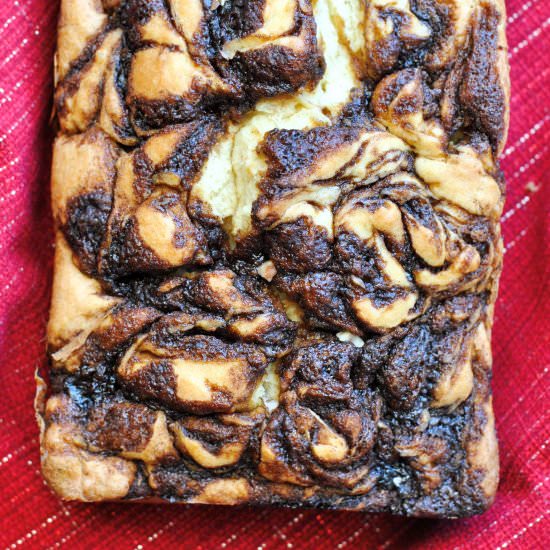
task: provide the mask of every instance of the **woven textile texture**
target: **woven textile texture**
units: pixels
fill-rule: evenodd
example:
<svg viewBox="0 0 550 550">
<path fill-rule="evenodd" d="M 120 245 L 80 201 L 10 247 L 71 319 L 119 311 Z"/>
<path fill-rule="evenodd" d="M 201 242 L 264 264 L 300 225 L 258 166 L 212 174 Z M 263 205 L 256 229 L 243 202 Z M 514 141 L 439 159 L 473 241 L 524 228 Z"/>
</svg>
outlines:
<svg viewBox="0 0 550 550">
<path fill-rule="evenodd" d="M 52 132 L 49 128 L 52 88 L 52 63 L 58 2 L 54 0 L 3 0 L 0 4 L 0 280 L 0 530 L 0 548 L 154 548 L 301 548 L 477 548 L 540 548 L 550 545 L 550 473 L 548 448 L 550 443 L 549 373 L 550 365 L 550 72 L 550 0 L 508 0 L 508 23 L 513 87 L 511 132 L 502 163 L 508 180 L 507 208 L 503 220 L 506 254 L 494 333 L 494 394 L 501 453 L 502 482 L 494 508 L 481 517 L 458 521 L 411 520 L 354 513 L 258 509 L 228 509 L 199 506 L 87 505 L 60 502 L 45 488 L 39 471 L 38 436 L 32 405 L 35 388 L 33 372 L 45 357 L 45 329 L 51 281 L 52 230 L 48 191 Z"/>
</svg>

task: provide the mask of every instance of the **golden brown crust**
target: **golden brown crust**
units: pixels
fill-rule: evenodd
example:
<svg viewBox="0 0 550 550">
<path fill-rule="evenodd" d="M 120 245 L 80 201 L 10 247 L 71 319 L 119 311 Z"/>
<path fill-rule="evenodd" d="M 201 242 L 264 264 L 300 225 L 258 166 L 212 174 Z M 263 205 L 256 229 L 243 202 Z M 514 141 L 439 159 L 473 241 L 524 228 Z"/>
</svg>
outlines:
<svg viewBox="0 0 550 550">
<path fill-rule="evenodd" d="M 505 192 L 498 162 L 508 128 L 509 85 L 503 0 L 282 0 L 223 1 L 197 0 L 62 0 L 56 61 L 55 102 L 59 132 L 53 149 L 52 204 L 56 229 L 55 275 L 48 335 L 50 366 L 48 387 L 39 377 L 36 403 L 45 479 L 62 498 L 87 501 L 126 500 L 227 504 L 267 504 L 359 509 L 417 516 L 458 517 L 480 513 L 492 503 L 498 482 L 498 455 L 491 402 L 490 332 L 502 257 L 499 225 Z"/>
<path fill-rule="evenodd" d="M 508 54 L 508 45 L 506 33 L 506 29 L 507 13 L 505 0 L 495 0 L 496 9 L 500 16 L 498 32 L 498 56 L 497 61 L 499 78 L 504 95 L 505 116 L 504 117 L 504 131 L 500 141 L 497 153 L 500 155 L 503 151 L 507 140 L 510 121 L 510 107 L 511 91 L 510 70 Z"/>
</svg>

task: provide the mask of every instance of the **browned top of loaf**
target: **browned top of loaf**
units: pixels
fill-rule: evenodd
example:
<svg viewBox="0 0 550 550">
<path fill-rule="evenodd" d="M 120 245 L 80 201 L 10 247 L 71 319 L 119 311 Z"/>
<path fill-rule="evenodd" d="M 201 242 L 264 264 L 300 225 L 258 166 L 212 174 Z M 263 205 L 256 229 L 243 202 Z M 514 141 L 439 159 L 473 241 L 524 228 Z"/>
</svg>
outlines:
<svg viewBox="0 0 550 550">
<path fill-rule="evenodd" d="M 56 68 L 55 103 L 59 133 L 54 146 L 52 202 L 57 232 L 56 271 L 48 336 L 51 365 L 49 391 L 39 399 L 44 475 L 60 496 L 82 500 L 143 499 L 233 504 L 246 502 L 361 509 L 414 515 L 463 516 L 485 510 L 495 495 L 498 466 L 490 394 L 490 327 L 502 255 L 499 224 L 504 190 L 497 159 L 506 139 L 509 92 L 503 5 L 500 0 L 349 0 L 62 0 Z"/>
</svg>

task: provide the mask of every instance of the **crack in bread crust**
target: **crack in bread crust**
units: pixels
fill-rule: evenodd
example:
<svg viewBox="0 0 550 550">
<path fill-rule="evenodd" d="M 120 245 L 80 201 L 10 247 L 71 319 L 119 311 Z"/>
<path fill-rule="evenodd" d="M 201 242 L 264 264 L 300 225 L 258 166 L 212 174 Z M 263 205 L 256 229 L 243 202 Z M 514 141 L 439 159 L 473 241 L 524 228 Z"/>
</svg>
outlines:
<svg viewBox="0 0 550 550">
<path fill-rule="evenodd" d="M 498 158 L 506 140 L 509 94 L 504 5 L 500 0 L 249 0 L 62 0 L 56 61 L 55 105 L 59 132 L 54 145 L 52 203 L 56 228 L 55 276 L 48 334 L 49 383 L 38 380 L 37 414 L 41 430 L 42 466 L 47 483 L 63 498 L 81 500 L 152 500 L 221 504 L 266 504 L 380 511 L 412 516 L 459 517 L 480 513 L 492 503 L 498 480 L 498 454 L 491 401 L 491 326 L 502 260 L 500 224 L 505 189 Z"/>
</svg>

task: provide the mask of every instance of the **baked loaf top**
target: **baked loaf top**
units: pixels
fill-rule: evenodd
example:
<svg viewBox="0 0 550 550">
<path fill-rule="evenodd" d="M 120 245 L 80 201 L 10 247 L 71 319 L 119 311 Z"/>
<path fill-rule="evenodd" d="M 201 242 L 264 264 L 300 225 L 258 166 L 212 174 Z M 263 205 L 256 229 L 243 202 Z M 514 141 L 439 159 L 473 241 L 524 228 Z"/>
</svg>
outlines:
<svg viewBox="0 0 550 550">
<path fill-rule="evenodd" d="M 47 385 L 40 376 L 37 401 L 44 477 L 61 498 L 87 500 L 139 499 L 224 504 L 254 503 L 360 509 L 411 515 L 455 517 L 479 513 L 492 503 L 498 479 L 498 457 L 490 395 L 492 314 L 502 257 L 499 221 L 504 187 L 497 160 L 506 139 L 509 90 L 502 0 L 62 0 L 57 54 L 55 104 L 59 132 L 54 144 L 52 202 L 56 228 L 55 276 L 48 336 L 50 367 Z"/>
</svg>

